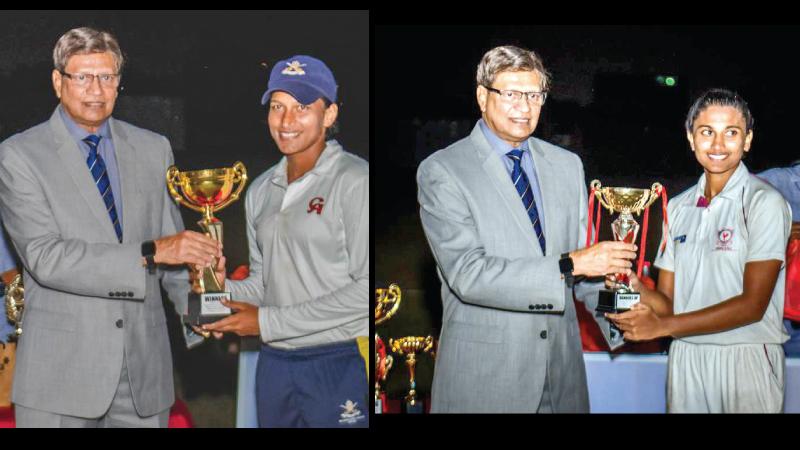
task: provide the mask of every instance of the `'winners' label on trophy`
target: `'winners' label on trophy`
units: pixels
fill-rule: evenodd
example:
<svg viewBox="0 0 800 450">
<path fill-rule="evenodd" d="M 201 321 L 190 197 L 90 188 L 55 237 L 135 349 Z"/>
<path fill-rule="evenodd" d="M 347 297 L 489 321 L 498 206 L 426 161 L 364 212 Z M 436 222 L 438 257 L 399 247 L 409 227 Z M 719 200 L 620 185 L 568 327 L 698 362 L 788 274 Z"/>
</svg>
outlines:
<svg viewBox="0 0 800 450">
<path fill-rule="evenodd" d="M 201 295 L 201 314 L 204 316 L 223 316 L 231 314 L 230 308 L 224 306 L 221 302 L 222 299 L 228 300 L 232 299 L 229 292 L 220 292 L 218 293 L 206 293 Z"/>
<path fill-rule="evenodd" d="M 628 310 L 636 304 L 639 303 L 641 294 L 639 293 L 624 293 L 616 292 L 616 310 Z"/>
</svg>

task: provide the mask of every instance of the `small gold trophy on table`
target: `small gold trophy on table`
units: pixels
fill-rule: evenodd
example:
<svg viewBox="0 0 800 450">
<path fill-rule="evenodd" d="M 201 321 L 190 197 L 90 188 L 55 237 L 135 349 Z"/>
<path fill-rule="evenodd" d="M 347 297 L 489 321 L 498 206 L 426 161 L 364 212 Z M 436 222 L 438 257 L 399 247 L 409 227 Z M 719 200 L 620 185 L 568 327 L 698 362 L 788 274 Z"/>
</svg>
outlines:
<svg viewBox="0 0 800 450">
<path fill-rule="evenodd" d="M 433 348 L 433 336 L 425 337 L 405 337 L 397 339 L 390 339 L 390 345 L 393 352 L 399 355 L 406 355 L 406 363 L 409 369 L 410 379 L 410 389 L 408 394 L 405 398 L 406 413 L 423 413 L 423 407 L 422 403 L 417 401 L 416 394 L 415 368 L 416 364 L 416 354 L 419 353 L 431 352 Z"/>
<path fill-rule="evenodd" d="M 615 240 L 633 244 L 640 227 L 631 213 L 639 214 L 645 210 L 644 224 L 645 228 L 639 248 L 640 255 L 637 273 L 640 278 L 645 249 L 644 247 L 647 223 L 647 209 L 659 196 L 664 195 L 664 202 L 666 206 L 666 195 L 660 183 L 653 183 L 650 190 L 621 187 L 602 187 L 599 180 L 594 180 L 590 183 L 591 191 L 603 207 L 607 208 L 612 214 L 616 212 L 621 214 L 612 224 L 612 231 Z M 640 301 L 641 294 L 632 290 L 628 275 L 615 273 L 614 290 L 600 290 L 597 311 L 615 313 L 627 310 Z M 591 223 L 592 198 L 590 193 L 590 211 L 589 228 Z"/>
<path fill-rule="evenodd" d="M 166 175 L 167 185 L 172 198 L 177 202 L 193 210 L 203 213 L 203 219 L 197 222 L 206 235 L 222 243 L 223 237 L 223 223 L 212 214 L 226 207 L 239 197 L 247 181 L 246 167 L 240 162 L 236 162 L 232 167 L 182 172 L 175 166 L 169 167 Z M 199 282 L 203 294 L 190 293 L 188 301 L 188 315 L 184 317 L 184 322 L 195 326 L 213 322 L 231 313 L 230 309 L 221 304 L 221 299 L 230 299 L 230 293 L 223 292 L 214 272 L 217 262 L 216 257 L 212 267 L 203 267 Z"/>
<path fill-rule="evenodd" d="M 375 337 L 375 345 L 376 361 L 374 397 L 375 397 L 375 414 L 381 414 L 385 412 L 385 396 L 381 390 L 381 382 L 385 381 L 387 375 L 393 364 L 393 359 L 391 355 L 387 355 L 385 344 L 376 332 Z M 377 326 L 391 318 L 399 308 L 401 300 L 401 292 L 400 287 L 396 284 L 392 283 L 387 289 L 379 288 L 375 290 L 375 325 Z"/>
<path fill-rule="evenodd" d="M 22 333 L 22 318 L 24 307 L 24 288 L 22 280 L 22 274 L 18 274 L 13 278 L 12 282 L 5 287 L 5 298 L 6 314 L 9 321 L 14 324 L 15 328 L 14 332 L 9 336 L 9 340 L 13 341 L 17 340 Z"/>
</svg>

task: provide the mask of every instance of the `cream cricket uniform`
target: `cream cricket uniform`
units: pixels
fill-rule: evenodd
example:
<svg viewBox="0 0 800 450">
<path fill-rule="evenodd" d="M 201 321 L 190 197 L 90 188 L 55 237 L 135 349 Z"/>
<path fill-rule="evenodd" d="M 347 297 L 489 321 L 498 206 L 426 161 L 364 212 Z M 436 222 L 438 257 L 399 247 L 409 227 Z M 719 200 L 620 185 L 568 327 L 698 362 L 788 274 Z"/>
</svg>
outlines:
<svg viewBox="0 0 800 450">
<path fill-rule="evenodd" d="M 787 203 L 778 191 L 749 173 L 742 162 L 722 190 L 705 208 L 700 201 L 705 189 L 705 176 L 701 176 L 698 184 L 672 199 L 668 206 L 669 229 L 664 252 L 656 257 L 655 266 L 674 272 L 674 313 L 679 314 L 699 310 L 724 301 L 743 292 L 744 271 L 747 261 L 784 260 L 791 224 L 791 213 Z M 757 322 L 727 331 L 684 337 L 673 341 L 669 353 L 668 412 L 783 412 L 784 354 L 781 346 L 788 338 L 782 323 L 784 301 L 785 263 L 780 270 L 777 282 L 764 316 Z"/>
<path fill-rule="evenodd" d="M 360 336 L 369 336 L 369 181 L 368 162 L 344 150 L 336 140 L 329 140 L 314 168 L 292 183 L 287 185 L 286 158 L 255 179 L 249 188 L 245 202 L 250 259 L 250 275 L 246 280 L 225 282 L 234 300 L 241 300 L 260 306 L 258 316 L 262 342 L 275 348 L 288 350 L 352 340 Z"/>
</svg>

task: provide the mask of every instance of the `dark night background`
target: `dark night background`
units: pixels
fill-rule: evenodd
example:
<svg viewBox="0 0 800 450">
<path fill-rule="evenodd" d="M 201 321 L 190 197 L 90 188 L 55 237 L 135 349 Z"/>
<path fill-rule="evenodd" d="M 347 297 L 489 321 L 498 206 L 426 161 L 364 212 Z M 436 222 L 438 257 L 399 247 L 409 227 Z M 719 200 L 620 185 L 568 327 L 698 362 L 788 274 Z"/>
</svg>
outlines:
<svg viewBox="0 0 800 450">
<path fill-rule="evenodd" d="M 670 199 L 695 183 L 702 172 L 687 143 L 683 124 L 692 101 L 703 91 L 714 86 L 738 91 L 748 102 L 755 119 L 755 134 L 752 149 L 744 161 L 753 174 L 800 158 L 796 145 L 798 90 L 793 50 L 800 41 L 800 27 L 756 26 L 423 26 L 377 26 L 375 37 L 375 145 L 378 176 L 372 184 L 379 207 L 373 209 L 376 288 L 396 281 L 403 289 L 403 299 L 397 316 L 376 330 L 386 339 L 410 335 L 438 335 L 441 319 L 440 284 L 435 272 L 435 265 L 419 222 L 415 175 L 419 162 L 431 153 L 468 135 L 480 115 L 475 98 L 475 70 L 483 54 L 494 46 L 511 44 L 529 48 L 539 53 L 552 77 L 551 91 L 534 135 L 562 146 L 582 156 L 587 180 L 600 179 L 605 186 L 648 187 L 657 180 L 666 186 Z M 386 385 L 389 396 L 398 397 L 408 390 L 408 373 L 398 356 Z M 658 203 L 652 207 L 646 259 L 652 261 L 660 235 L 661 208 Z M 417 372 L 418 392 L 428 394 L 432 365 L 429 356 L 421 357 Z M 661 86 L 655 81 L 658 75 L 678 77 L 674 87 Z M 602 238 L 610 238 L 610 216 L 604 211 Z"/>
<path fill-rule="evenodd" d="M 189 12 L 185 11 L 45 12 L 0 11 L 0 140 L 49 119 L 57 103 L 51 81 L 53 47 L 60 36 L 73 27 L 90 26 L 114 33 L 127 59 L 113 116 L 167 136 L 172 144 L 177 166 L 183 170 L 229 166 L 238 159 L 245 164 L 251 181 L 282 157 L 268 133 L 265 107 L 259 104 L 273 63 L 297 54 L 308 54 L 323 60 L 332 69 L 339 86 L 339 140 L 347 150 L 369 160 L 369 12 L 297 12 L 237 11 Z M 237 337 L 208 343 L 188 353 L 175 333 L 178 319 L 169 315 L 178 388 L 176 395 L 186 400 L 198 426 L 234 426 Z M 225 223 L 225 248 L 229 271 L 248 261 L 243 198 L 216 215 Z M 196 229 L 200 214 L 181 207 L 186 228 Z"/>
</svg>

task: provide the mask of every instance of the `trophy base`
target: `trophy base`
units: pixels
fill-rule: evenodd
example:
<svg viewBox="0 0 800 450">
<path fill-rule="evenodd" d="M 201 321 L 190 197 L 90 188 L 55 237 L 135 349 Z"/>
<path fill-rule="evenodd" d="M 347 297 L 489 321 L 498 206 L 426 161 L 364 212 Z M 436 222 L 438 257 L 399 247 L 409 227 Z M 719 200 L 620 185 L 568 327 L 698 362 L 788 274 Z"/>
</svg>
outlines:
<svg viewBox="0 0 800 450">
<path fill-rule="evenodd" d="M 411 402 L 405 401 L 405 414 L 424 414 L 424 408 L 422 402 L 418 401 Z"/>
<path fill-rule="evenodd" d="M 219 292 L 199 294 L 191 292 L 188 298 L 188 313 L 184 318 L 185 323 L 196 326 L 215 322 L 232 314 L 230 308 L 224 306 L 221 302 L 222 299 L 230 300 L 231 296 L 229 292 Z"/>
<path fill-rule="evenodd" d="M 640 301 L 641 294 L 637 292 L 622 292 L 606 290 L 600 290 L 596 311 L 606 313 L 617 313 L 627 311 L 634 305 Z"/>
</svg>

